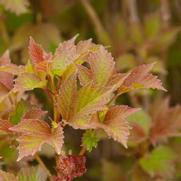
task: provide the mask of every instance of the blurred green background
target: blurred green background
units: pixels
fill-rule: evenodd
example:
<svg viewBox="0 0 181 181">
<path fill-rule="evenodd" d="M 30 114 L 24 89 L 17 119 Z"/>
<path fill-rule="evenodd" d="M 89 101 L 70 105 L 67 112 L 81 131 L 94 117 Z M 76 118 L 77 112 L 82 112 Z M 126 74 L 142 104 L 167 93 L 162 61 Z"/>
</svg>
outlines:
<svg viewBox="0 0 181 181">
<path fill-rule="evenodd" d="M 0 55 L 7 49 L 9 49 L 14 63 L 19 64 L 27 63 L 28 57 L 27 51 L 29 36 L 31 36 L 46 49 L 53 52 L 57 46 L 61 41 L 69 39 L 78 34 L 78 40 L 93 38 L 93 42 L 105 45 L 115 58 L 116 66 L 117 70 L 121 72 L 127 71 L 136 66 L 145 63 L 157 62 L 153 72 L 159 76 L 168 92 L 163 94 L 158 91 L 144 91 L 140 93 L 127 94 L 118 98 L 117 103 L 142 107 L 146 111 L 150 106 L 154 100 L 163 96 L 170 96 L 172 105 L 181 103 L 181 34 L 180 30 L 181 20 L 181 0 L 0 0 Z M 173 150 L 179 156 L 181 149 L 181 140 L 178 137 L 165 144 L 157 146 L 152 153 L 150 157 L 142 159 L 146 145 L 141 143 L 126 150 L 120 145 L 110 140 L 105 141 L 101 141 L 97 149 L 93 150 L 88 156 L 87 166 L 88 170 L 87 174 L 76 180 L 89 181 L 125 181 L 129 180 L 138 181 L 160 180 L 177 181 L 181 180 L 181 160 L 167 168 L 163 167 L 173 159 Z M 77 154 L 80 144 L 80 139 L 82 132 L 77 131 L 67 128 L 66 133 L 66 147 Z M 47 110 L 51 109 L 44 96 L 37 90 L 35 93 Z M 7 158 L 12 158 L 14 153 L 4 147 L 0 150 L 1 154 L 7 154 Z M 149 119 L 144 113 L 140 113 L 139 118 L 142 122 Z M 44 157 L 44 161 L 48 163 L 52 163 L 51 159 Z"/>
</svg>

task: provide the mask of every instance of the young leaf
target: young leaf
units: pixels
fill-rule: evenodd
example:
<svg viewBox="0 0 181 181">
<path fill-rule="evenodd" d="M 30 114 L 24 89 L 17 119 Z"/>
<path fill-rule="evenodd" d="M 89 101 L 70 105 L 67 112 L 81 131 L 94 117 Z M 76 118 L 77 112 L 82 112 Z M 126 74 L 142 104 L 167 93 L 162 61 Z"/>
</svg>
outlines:
<svg viewBox="0 0 181 181">
<path fill-rule="evenodd" d="M 44 111 L 40 108 L 33 108 L 31 109 L 25 113 L 24 117 L 22 118 L 27 119 L 40 119 L 44 118 L 47 113 L 47 111 Z"/>
<path fill-rule="evenodd" d="M 59 93 L 60 95 L 58 97 L 58 102 L 59 110 L 63 118 L 63 119 L 68 120 L 69 120 L 70 116 L 70 112 L 72 112 L 72 108 L 73 98 L 74 100 L 77 93 L 77 83 L 76 76 L 74 73 L 73 75 L 68 78 L 68 79 L 63 82 L 60 88 Z"/>
<path fill-rule="evenodd" d="M 181 136 L 181 131 L 180 133 L 181 127 L 181 106 L 179 105 L 178 105 L 174 107 L 169 107 L 169 99 L 167 98 L 168 99 L 156 101 L 155 104 L 153 104 L 151 111 L 152 120 L 151 135 L 151 140 L 152 144 L 155 144 L 160 141 L 167 140 L 168 136 L 169 137 Z"/>
<path fill-rule="evenodd" d="M 80 81 L 80 84 L 83 86 L 88 83 L 92 80 L 92 74 L 91 69 L 90 71 L 87 67 L 80 65 L 76 66 L 78 67 L 78 77 Z"/>
<path fill-rule="evenodd" d="M 4 85 L 8 90 L 11 90 L 13 87 L 13 75 L 9 73 L 3 71 L 3 68 L 2 70 L 0 69 L 0 83 Z M 7 50 L 0 58 L 0 68 L 4 66 L 7 65 L 11 64 L 11 61 L 9 56 L 9 52 Z"/>
<path fill-rule="evenodd" d="M 19 123 L 27 111 L 28 107 L 27 103 L 25 101 L 21 100 L 16 106 L 14 111 L 12 111 L 10 115 L 10 119 L 11 123 L 15 124 Z"/>
<path fill-rule="evenodd" d="M 153 67 L 154 65 L 154 63 L 150 64 L 144 64 L 137 67 L 132 70 L 130 74 L 126 79 L 119 89 L 118 92 L 120 94 L 133 90 L 143 88 L 149 89 L 148 88 L 158 89 L 166 91 L 162 85 L 161 81 L 155 76 L 150 73 L 149 73 Z"/>
<path fill-rule="evenodd" d="M 101 90 L 98 88 L 94 87 L 92 82 L 81 88 L 80 89 L 77 93 L 77 94 L 72 103 L 73 105 L 72 111 L 68 114 L 70 114 L 69 120 L 65 120 L 72 126 L 76 129 L 77 128 L 84 129 L 84 128 L 89 126 L 89 122 L 93 114 L 98 111 L 101 111 L 110 100 L 112 96 L 112 91 L 110 90 Z"/>
<path fill-rule="evenodd" d="M 3 134 L 7 134 L 12 132 L 8 129 L 13 126 L 9 121 L 0 119 L 0 135 Z"/>
<path fill-rule="evenodd" d="M 152 176 L 153 176 L 160 173 L 161 174 L 166 174 L 170 173 L 171 170 L 170 169 L 171 164 L 174 160 L 175 159 L 175 155 L 171 149 L 167 147 L 163 146 L 158 146 L 160 147 L 155 148 L 152 152 L 147 155 L 146 155 L 142 158 L 141 158 L 139 162 L 144 171 L 145 171 Z"/>
<path fill-rule="evenodd" d="M 93 130 L 87 130 L 83 135 L 82 140 L 82 144 L 86 149 L 87 150 L 90 152 L 91 152 L 93 148 L 96 148 L 99 141 L 99 138 L 97 136 L 95 131 Z"/>
<path fill-rule="evenodd" d="M 100 86 L 104 86 L 106 85 L 113 74 L 115 62 L 114 63 L 113 58 L 109 52 L 102 46 L 100 46 L 98 50 L 94 52 L 90 53 L 90 55 L 88 57 L 88 61 L 90 65 L 93 76 L 94 81 L 95 79 L 96 84 Z"/>
<path fill-rule="evenodd" d="M 15 81 L 15 89 L 21 91 L 22 91 L 32 90 L 36 88 L 41 88 L 45 87 L 46 83 L 46 80 L 41 80 L 39 77 L 32 73 L 24 73 L 19 76 L 18 77 Z"/>
<path fill-rule="evenodd" d="M 124 145 L 126 148 L 127 146 L 127 142 L 130 131 L 129 133 L 130 128 L 129 124 L 127 120 L 127 117 L 137 111 L 139 110 L 135 108 L 131 108 L 127 106 L 112 106 L 106 114 L 105 117 L 104 121 L 102 123 L 98 122 L 98 127 L 102 128 L 108 135 L 110 137 Z"/>
<path fill-rule="evenodd" d="M 75 38 L 77 37 L 75 37 L 70 40 L 64 42 L 60 44 L 56 51 L 52 61 L 51 70 L 54 76 L 55 75 L 61 76 L 66 70 L 68 66 L 74 62 L 77 57 L 76 47 L 75 42 Z"/>
<path fill-rule="evenodd" d="M 51 53 L 46 53 L 44 49 L 40 46 L 42 45 L 37 44 L 33 38 L 31 37 L 30 36 L 29 45 L 29 54 L 32 61 L 32 63 L 36 70 L 40 72 L 46 72 L 48 69 L 48 65 L 49 61 L 53 58 L 52 57 Z"/>
<path fill-rule="evenodd" d="M 20 134 L 20 135 L 17 139 L 18 143 L 19 141 L 18 151 L 19 149 L 19 154 L 18 161 L 27 156 L 33 156 L 36 152 L 41 150 L 42 145 L 45 143 L 49 144 L 53 147 L 54 147 L 57 153 L 60 154 L 63 143 L 63 130 L 61 126 L 59 124 L 58 127 L 52 130 L 51 129 L 48 124 L 44 121 L 43 121 L 36 119 L 24 119 L 19 124 L 9 129 L 11 130 Z"/>
</svg>

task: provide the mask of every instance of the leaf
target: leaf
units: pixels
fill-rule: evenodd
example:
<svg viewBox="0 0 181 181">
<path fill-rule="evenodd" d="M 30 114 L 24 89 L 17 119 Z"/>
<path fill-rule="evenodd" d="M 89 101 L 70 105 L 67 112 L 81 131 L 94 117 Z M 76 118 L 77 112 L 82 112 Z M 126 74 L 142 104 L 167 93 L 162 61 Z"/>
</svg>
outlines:
<svg viewBox="0 0 181 181">
<path fill-rule="evenodd" d="M 74 64 L 70 64 L 67 68 L 63 75 L 63 80 L 64 80 L 76 71 L 78 66 L 79 65 L 83 64 L 87 59 L 87 57 L 89 54 L 90 53 L 96 51 L 99 46 L 99 45 L 94 44 L 91 39 L 87 40 L 81 41 L 76 45 L 76 50 L 77 56 L 76 60 L 72 63 Z"/>
<path fill-rule="evenodd" d="M 11 61 L 9 55 L 9 51 L 6 51 L 0 58 L 0 83 L 4 85 L 8 90 L 11 90 L 13 87 L 13 75 L 9 73 L 4 72 L 1 70 L 3 66 L 11 64 Z"/>
<path fill-rule="evenodd" d="M 78 67 L 78 77 L 80 81 L 80 84 L 83 86 L 91 81 L 92 77 L 92 73 L 91 72 L 87 67 L 80 65 L 76 67 Z"/>
<path fill-rule="evenodd" d="M 17 139 L 18 143 L 19 141 L 18 151 L 19 149 L 19 154 L 18 161 L 27 156 L 33 156 L 36 152 L 41 150 L 42 145 L 46 143 L 51 145 L 51 146 L 55 148 L 56 152 L 59 154 L 61 153 L 61 149 L 63 144 L 63 130 L 61 126 L 59 125 L 54 129 L 52 131 L 48 124 L 44 121 L 43 121 L 36 119 L 23 119 L 20 123 L 9 129 L 11 130 L 20 134 L 20 135 Z"/>
<path fill-rule="evenodd" d="M 91 82 L 82 87 L 78 90 L 77 89 L 76 85 L 75 78 L 71 79 L 73 78 L 68 79 L 66 83 L 63 83 L 60 89 L 60 93 L 58 106 L 63 118 L 66 123 L 72 126 L 76 129 L 85 129 L 89 128 L 89 123 L 93 114 L 104 109 L 107 103 L 109 102 L 113 95 L 113 92 L 119 87 L 126 77 L 127 75 L 123 74 L 119 74 L 115 76 L 114 76 L 107 86 L 106 84 L 105 88 L 103 88 L 95 87 L 93 82 Z"/>
<path fill-rule="evenodd" d="M 65 120 L 69 123 L 76 129 L 78 128 L 83 129 L 89 126 L 89 122 L 93 114 L 98 111 L 101 111 L 110 100 L 112 96 L 112 92 L 109 90 L 100 90 L 99 88 L 95 88 L 92 83 L 90 83 L 83 87 L 78 91 L 76 96 L 73 101 L 73 108 L 71 112 L 68 114 L 70 115 L 68 120 Z"/>
<path fill-rule="evenodd" d="M 18 124 L 21 120 L 27 111 L 28 107 L 27 103 L 23 100 L 22 100 L 19 102 L 18 103 L 15 108 L 15 110 L 11 112 L 10 117 L 10 122 L 14 124 Z"/>
<path fill-rule="evenodd" d="M 68 120 L 69 120 L 70 116 L 70 112 L 72 111 L 72 104 L 73 100 L 75 97 L 77 93 L 77 83 L 76 76 L 74 73 L 73 75 L 68 78 L 68 79 L 63 82 L 60 88 L 59 93 L 60 95 L 58 97 L 58 102 L 59 110 L 63 118 L 63 119 Z"/>
<path fill-rule="evenodd" d="M 12 173 L 5 172 L 1 170 L 0 171 L 0 181 L 18 181 L 15 176 L 16 175 L 10 174 Z"/>
<path fill-rule="evenodd" d="M 18 181 L 46 181 L 47 179 L 47 175 L 45 170 L 43 170 L 40 166 L 38 167 L 32 167 L 22 168 L 19 172 L 17 177 L 18 179 Z"/>
<path fill-rule="evenodd" d="M 90 65 L 93 77 L 93 78 L 98 85 L 100 86 L 104 86 L 106 85 L 113 74 L 115 63 L 113 60 L 113 58 L 109 52 L 102 46 L 100 46 L 100 47 L 97 51 L 90 53 L 90 55 L 88 57 L 88 61 Z"/>
<path fill-rule="evenodd" d="M 149 133 L 151 125 L 151 119 L 149 115 L 143 110 L 139 110 L 141 111 L 138 111 L 129 116 L 128 117 L 128 121 L 129 121 L 132 128 L 131 133 L 129 140 L 132 142 L 130 143 L 137 143 L 137 144 L 141 142 L 146 139 Z"/>
<path fill-rule="evenodd" d="M 61 76 L 66 70 L 68 66 L 74 62 L 77 57 L 76 47 L 75 42 L 75 38 L 77 37 L 72 38 L 72 39 L 59 44 L 59 46 L 56 50 L 53 60 L 52 59 L 51 72 L 54 74 L 52 75 L 56 75 Z"/>
<path fill-rule="evenodd" d="M 0 4 L 4 5 L 4 6 L 7 10 L 11 10 L 10 11 L 15 13 L 15 14 L 19 15 L 23 13 L 25 13 L 29 10 L 26 8 L 30 5 L 29 4 L 28 0 L 0 0 Z"/>
<path fill-rule="evenodd" d="M 47 113 L 47 111 L 44 111 L 40 108 L 33 108 L 31 109 L 25 113 L 24 117 L 22 118 L 27 119 L 40 119 L 44 118 L 44 117 Z"/>
<path fill-rule="evenodd" d="M 24 73 L 20 75 L 19 75 L 17 79 L 15 81 L 15 89 L 20 91 L 22 90 L 26 91 L 35 89 L 36 88 L 41 88 L 45 87 L 46 83 L 46 80 L 41 80 L 39 77 L 32 73 Z"/>
<path fill-rule="evenodd" d="M 139 110 L 135 108 L 131 108 L 127 106 L 122 105 L 120 106 L 116 105 L 118 106 L 114 106 L 110 107 L 109 111 L 106 113 L 104 121 L 102 123 L 98 122 L 98 127 L 103 129 L 108 135 L 110 137 L 124 145 L 126 147 L 127 147 L 127 143 L 128 137 L 130 133 L 130 128 L 129 124 L 127 120 L 127 117 L 137 111 Z"/>
<path fill-rule="evenodd" d="M 93 148 L 96 148 L 99 141 L 99 138 L 97 136 L 95 131 L 93 130 L 87 130 L 83 135 L 82 140 L 82 144 L 86 149 L 87 150 L 90 152 L 91 152 Z"/>
<path fill-rule="evenodd" d="M 144 171 L 145 171 L 152 176 L 153 176 L 159 173 L 164 174 L 169 173 L 171 172 L 170 168 L 171 169 L 172 162 L 174 161 L 175 157 L 175 155 L 171 149 L 167 147 L 163 146 L 158 146 L 160 147 L 155 148 L 152 152 L 146 155 L 142 158 L 141 158 L 139 162 Z"/>
<path fill-rule="evenodd" d="M 130 74 L 126 79 L 119 89 L 118 91 L 120 95 L 121 94 L 132 90 L 143 88 L 149 89 L 148 88 L 158 89 L 166 91 L 166 90 L 162 85 L 161 81 L 155 76 L 150 73 L 149 73 L 153 67 L 154 65 L 154 63 L 150 64 L 144 64 L 137 67 L 132 70 Z"/>
<path fill-rule="evenodd" d="M 3 134 L 7 134 L 12 132 L 8 129 L 13 126 L 9 121 L 0 119 L 0 135 Z"/>
<path fill-rule="evenodd" d="M 40 46 L 42 45 L 37 44 L 33 38 L 31 37 L 30 36 L 29 45 L 29 54 L 32 61 L 33 66 L 34 66 L 37 71 L 44 72 L 48 71 L 48 66 L 49 62 L 52 58 L 52 57 L 51 53 L 46 53 L 44 49 Z"/>
<path fill-rule="evenodd" d="M 150 140 L 151 139 L 152 144 L 155 144 L 161 141 L 167 140 L 167 138 L 181 136 L 181 131 L 180 133 L 181 127 L 181 106 L 179 105 L 178 105 L 174 107 L 169 107 L 169 100 L 168 98 L 164 100 L 158 100 L 153 104 L 151 109 L 150 111 L 152 118 L 151 136 Z"/>
</svg>

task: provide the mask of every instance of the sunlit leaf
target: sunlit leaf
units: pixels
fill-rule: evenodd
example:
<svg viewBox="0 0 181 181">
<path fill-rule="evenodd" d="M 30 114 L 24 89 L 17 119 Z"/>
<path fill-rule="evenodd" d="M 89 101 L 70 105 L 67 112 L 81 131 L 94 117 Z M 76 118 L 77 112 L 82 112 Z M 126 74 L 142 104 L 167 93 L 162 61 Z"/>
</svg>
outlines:
<svg viewBox="0 0 181 181">
<path fill-rule="evenodd" d="M 90 65 L 93 76 L 94 81 L 95 79 L 96 84 L 103 86 L 107 84 L 108 80 L 110 79 L 113 74 L 114 68 L 115 62 L 114 64 L 113 58 L 109 52 L 102 46 L 96 51 L 92 53 L 91 52 L 88 58 L 88 61 Z"/>
<path fill-rule="evenodd" d="M 144 64 L 137 67 L 132 70 L 130 74 L 126 79 L 123 84 L 119 89 L 119 94 L 133 90 L 137 89 L 141 89 L 146 88 L 146 89 L 150 88 L 163 90 L 166 91 L 164 87 L 163 87 L 161 82 L 157 77 L 150 73 L 154 65 L 154 63 L 145 65 Z"/>
<path fill-rule="evenodd" d="M 9 58 L 9 53 L 7 50 L 0 58 L 0 83 L 4 85 L 8 90 L 11 90 L 13 87 L 13 75 L 9 73 L 5 72 L 3 72 L 2 67 L 8 65 L 12 64 L 11 63 L 10 56 Z"/>
<path fill-rule="evenodd" d="M 59 46 L 56 51 L 55 54 L 55 55 L 52 61 L 53 61 L 51 66 L 51 70 L 54 75 L 56 75 L 61 76 L 65 71 L 68 66 L 74 62 L 77 57 L 76 47 L 75 42 L 75 38 L 77 37 L 72 38 L 72 39 L 59 44 Z"/>
<path fill-rule="evenodd" d="M 39 77 L 32 73 L 24 73 L 19 76 L 18 77 L 15 81 L 15 89 L 20 90 L 18 91 L 25 90 L 32 90 L 36 88 L 41 88 L 45 87 L 46 84 L 46 80 L 41 80 Z"/>
<path fill-rule="evenodd" d="M 46 53 L 44 49 L 40 46 L 42 45 L 37 44 L 33 38 L 31 37 L 30 36 L 29 47 L 29 54 L 32 61 L 32 63 L 36 70 L 39 71 L 45 72 L 48 71 L 48 64 L 52 57 L 51 53 Z"/>
<path fill-rule="evenodd" d="M 19 154 L 18 161 L 27 156 L 33 156 L 36 152 L 40 151 L 43 144 L 45 143 L 49 144 L 53 147 L 54 147 L 57 153 L 60 154 L 63 143 L 63 131 L 61 126 L 59 125 L 54 129 L 52 131 L 48 124 L 44 121 L 43 121 L 36 119 L 24 119 L 19 124 L 9 129 L 11 130 L 20 134 L 20 135 L 17 139 L 18 143 L 19 141 L 18 151 L 19 149 Z"/>
</svg>

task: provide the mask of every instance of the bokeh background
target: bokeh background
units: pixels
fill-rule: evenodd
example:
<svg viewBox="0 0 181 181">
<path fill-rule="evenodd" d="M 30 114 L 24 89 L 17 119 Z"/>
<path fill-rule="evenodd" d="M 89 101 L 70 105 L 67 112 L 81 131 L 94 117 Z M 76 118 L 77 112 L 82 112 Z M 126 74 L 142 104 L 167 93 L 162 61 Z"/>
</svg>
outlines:
<svg viewBox="0 0 181 181">
<path fill-rule="evenodd" d="M 181 140 L 179 136 L 160 143 L 154 146 L 142 140 L 144 136 L 143 130 L 148 130 L 153 118 L 149 112 L 150 108 L 158 109 L 165 98 L 169 96 L 171 106 L 181 103 L 181 34 L 180 30 L 181 20 L 181 0 L 13 0 L 0 0 L 0 54 L 9 49 L 13 62 L 17 64 L 25 64 L 28 60 L 28 56 L 27 49 L 30 35 L 47 50 L 53 52 L 61 41 L 69 39 L 78 34 L 77 40 L 87 39 L 92 38 L 93 42 L 105 45 L 115 58 L 116 66 L 117 70 L 121 72 L 128 71 L 138 65 L 145 63 L 149 63 L 156 62 L 153 72 L 159 76 L 168 92 L 164 93 L 159 91 L 145 91 L 135 92 L 121 96 L 117 100 L 117 104 L 127 104 L 134 107 L 142 107 L 143 111 L 136 115 L 140 120 L 139 125 L 136 130 L 136 135 L 130 135 L 138 139 L 133 144 L 130 143 L 128 150 L 111 140 L 101 141 L 97 147 L 91 153 L 87 154 L 88 159 L 87 164 L 88 171 L 83 177 L 76 180 L 89 181 L 148 181 L 150 180 L 181 181 L 181 158 L 179 158 L 181 150 Z M 78 153 L 80 148 L 82 132 L 67 128 L 66 133 L 66 149 L 73 153 Z M 51 108 L 45 95 L 37 89 L 35 94 L 40 102 L 46 110 L 51 111 Z M 8 164 L 12 166 L 14 164 L 13 153 L 8 149 L 0 145 L 0 154 L 6 155 Z M 55 163 L 47 153 L 42 157 L 50 168 Z M 181 115 L 179 111 L 175 118 Z M 154 104 L 159 99 L 160 103 Z M 166 110 L 164 114 L 169 114 Z M 149 154 L 149 158 L 144 156 Z"/>
</svg>

